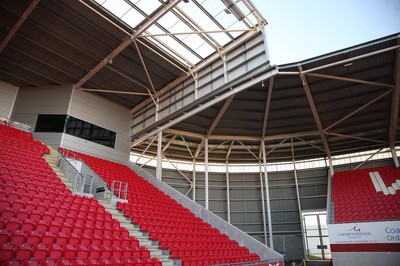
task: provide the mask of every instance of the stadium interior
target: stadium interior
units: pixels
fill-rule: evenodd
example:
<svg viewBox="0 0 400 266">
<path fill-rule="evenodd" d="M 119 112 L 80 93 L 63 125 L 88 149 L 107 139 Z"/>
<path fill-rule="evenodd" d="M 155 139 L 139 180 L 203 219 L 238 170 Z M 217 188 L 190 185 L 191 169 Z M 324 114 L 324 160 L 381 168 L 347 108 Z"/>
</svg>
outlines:
<svg viewBox="0 0 400 266">
<path fill-rule="evenodd" d="M 388 239 L 391 243 L 372 247 L 365 245 L 356 251 L 360 263 L 373 260 L 373 251 L 387 258 L 388 265 L 400 257 L 400 172 L 399 167 L 400 33 L 297 62 L 277 66 L 269 61 L 267 21 L 250 0 L 84 0 L 74 1 L 29 0 L 0 2 L 0 265 L 135 265 L 139 266 L 258 265 L 355 265 L 349 245 L 330 244 L 329 226 L 348 224 L 355 233 L 363 223 L 395 223 L 386 231 L 399 236 Z"/>
</svg>

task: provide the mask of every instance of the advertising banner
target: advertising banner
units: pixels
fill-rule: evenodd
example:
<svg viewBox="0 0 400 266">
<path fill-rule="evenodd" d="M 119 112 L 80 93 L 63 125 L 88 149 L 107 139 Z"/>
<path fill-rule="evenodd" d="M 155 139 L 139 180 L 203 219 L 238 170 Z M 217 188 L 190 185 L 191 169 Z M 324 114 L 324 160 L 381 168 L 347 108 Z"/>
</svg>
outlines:
<svg viewBox="0 0 400 266">
<path fill-rule="evenodd" d="M 328 227 L 330 243 L 332 252 L 396 252 L 400 252 L 400 221 L 388 221 L 384 222 L 353 223 L 339 224 L 329 224 Z"/>
</svg>

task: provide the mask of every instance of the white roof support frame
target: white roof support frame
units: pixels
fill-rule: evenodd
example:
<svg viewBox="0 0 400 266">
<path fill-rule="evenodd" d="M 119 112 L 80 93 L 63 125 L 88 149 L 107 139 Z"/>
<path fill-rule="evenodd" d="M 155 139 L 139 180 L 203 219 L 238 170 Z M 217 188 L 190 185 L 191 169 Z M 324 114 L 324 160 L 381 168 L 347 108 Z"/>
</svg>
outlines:
<svg viewBox="0 0 400 266">
<path fill-rule="evenodd" d="M 226 99 L 231 96 L 245 90 L 254 84 L 259 83 L 263 80 L 270 78 L 278 73 L 278 69 L 272 69 L 272 70 L 262 75 L 242 84 L 235 88 L 231 86 L 231 89 L 226 92 L 195 108 L 180 116 L 175 119 L 169 121 L 163 125 L 143 135 L 137 139 L 132 141 L 131 148 L 137 145 L 151 136 L 159 132 L 171 127 L 176 124 L 200 112 L 205 109 L 210 107 L 219 102 Z"/>
<path fill-rule="evenodd" d="M 102 60 L 73 86 L 74 89 L 79 89 L 91 78 L 115 57 L 123 51 L 127 47 L 131 44 L 150 27 L 179 3 L 182 0 L 171 0 L 168 4 L 163 7 L 157 14 L 152 17 L 142 25 L 139 29 L 129 36 L 117 47 Z"/>
</svg>

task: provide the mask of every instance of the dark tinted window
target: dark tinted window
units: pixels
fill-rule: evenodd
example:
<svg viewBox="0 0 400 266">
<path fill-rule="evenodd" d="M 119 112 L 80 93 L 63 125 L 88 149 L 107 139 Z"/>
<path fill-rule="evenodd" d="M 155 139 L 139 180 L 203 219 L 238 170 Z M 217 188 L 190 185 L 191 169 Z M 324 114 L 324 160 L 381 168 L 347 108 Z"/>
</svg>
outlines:
<svg viewBox="0 0 400 266">
<path fill-rule="evenodd" d="M 35 132 L 59 132 L 61 133 L 64 132 L 64 128 L 66 119 L 66 115 L 55 115 L 39 114 L 37 119 Z"/>
<path fill-rule="evenodd" d="M 65 133 L 81 138 L 103 145 L 114 148 L 115 144 L 116 136 L 116 132 L 111 131 L 101 127 L 82 120 L 76 118 L 71 116 L 68 116 L 67 120 Z"/>
</svg>

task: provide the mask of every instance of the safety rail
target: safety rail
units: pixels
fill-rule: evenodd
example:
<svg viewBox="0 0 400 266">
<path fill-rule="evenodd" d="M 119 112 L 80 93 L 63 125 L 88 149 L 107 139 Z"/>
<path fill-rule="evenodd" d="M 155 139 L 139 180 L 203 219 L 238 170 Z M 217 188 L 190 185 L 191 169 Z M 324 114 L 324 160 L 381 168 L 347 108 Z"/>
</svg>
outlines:
<svg viewBox="0 0 400 266">
<path fill-rule="evenodd" d="M 59 152 L 63 157 L 68 158 L 69 158 L 83 162 L 82 158 L 77 154 L 74 152 L 67 149 L 59 149 Z"/>
<path fill-rule="evenodd" d="M 113 180 L 112 182 L 111 193 L 112 197 L 117 197 L 121 199 L 126 200 L 127 196 L 128 187 L 128 183 L 117 180 Z"/>
<path fill-rule="evenodd" d="M 268 259 L 270 260 L 265 260 L 246 262 L 242 262 L 223 264 L 216 264 L 213 266 L 284 266 L 284 262 L 283 259 Z"/>
<path fill-rule="evenodd" d="M 28 125 L 21 122 L 11 120 L 4 117 L 0 116 L 0 125 L 3 125 L 18 129 L 26 132 L 30 132 L 32 131 L 32 127 Z"/>
<path fill-rule="evenodd" d="M 63 150 L 60 154 L 58 160 L 58 165 L 61 170 L 64 174 L 64 175 L 70 179 L 73 187 L 74 192 L 91 194 L 93 187 L 93 175 L 85 174 L 81 174 L 77 168 L 76 161 L 71 161 L 66 158 L 71 158 L 78 161 L 82 161 L 81 160 L 78 155 L 74 154 L 74 153 Z"/>
</svg>

